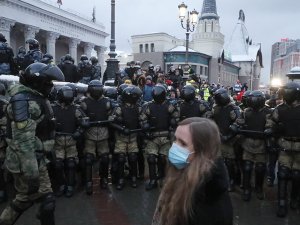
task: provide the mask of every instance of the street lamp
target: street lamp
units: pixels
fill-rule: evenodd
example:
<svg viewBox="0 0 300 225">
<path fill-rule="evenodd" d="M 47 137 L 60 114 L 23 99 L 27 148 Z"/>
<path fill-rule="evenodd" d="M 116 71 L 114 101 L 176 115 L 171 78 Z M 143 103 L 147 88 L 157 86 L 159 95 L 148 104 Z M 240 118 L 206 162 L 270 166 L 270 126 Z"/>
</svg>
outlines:
<svg viewBox="0 0 300 225">
<path fill-rule="evenodd" d="M 119 69 L 118 70 L 118 65 L 119 61 L 116 58 L 117 54 L 115 51 L 116 47 L 115 42 L 115 0 L 111 0 L 111 35 L 110 44 L 109 49 L 110 47 L 110 51 L 108 54 L 110 58 L 106 61 L 107 63 L 107 67 L 105 72 L 104 77 L 106 80 L 111 79 L 115 79 L 116 73 Z"/>
<path fill-rule="evenodd" d="M 198 21 L 198 14 L 199 14 L 195 9 L 192 11 L 191 12 L 187 10 L 188 6 L 183 3 L 182 3 L 178 6 L 179 10 L 179 20 L 180 18 L 182 28 L 186 30 L 186 46 L 185 59 L 185 63 L 188 68 L 188 56 L 189 40 L 189 36 L 191 32 L 193 32 Z M 184 25 L 184 22 L 186 22 L 186 25 Z"/>
</svg>

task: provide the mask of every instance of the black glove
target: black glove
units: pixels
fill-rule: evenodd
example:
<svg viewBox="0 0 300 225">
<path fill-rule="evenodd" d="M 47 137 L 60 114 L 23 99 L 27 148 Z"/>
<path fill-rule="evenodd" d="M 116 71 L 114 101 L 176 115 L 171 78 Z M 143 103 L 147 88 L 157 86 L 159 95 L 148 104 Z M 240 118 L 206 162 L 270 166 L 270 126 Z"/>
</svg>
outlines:
<svg viewBox="0 0 300 225">
<path fill-rule="evenodd" d="M 90 124 L 89 117 L 83 117 L 85 118 L 81 118 L 80 122 L 80 126 L 83 128 L 89 128 L 90 126 Z"/>
<path fill-rule="evenodd" d="M 272 136 L 273 132 L 274 131 L 270 128 L 269 128 L 265 130 L 264 129 L 264 134 L 267 136 Z"/>
<path fill-rule="evenodd" d="M 124 130 L 122 131 L 124 135 L 130 135 L 130 130 L 128 128 L 124 128 Z"/>
<path fill-rule="evenodd" d="M 81 132 L 78 130 L 76 130 L 72 135 L 72 137 L 74 140 L 78 140 L 81 136 Z"/>
<path fill-rule="evenodd" d="M 237 134 L 239 130 L 239 127 L 235 124 L 233 124 L 229 126 L 229 129 L 235 134 Z"/>
<path fill-rule="evenodd" d="M 26 178 L 26 182 L 28 186 L 28 189 L 27 194 L 30 195 L 38 192 L 40 186 L 39 177 L 35 178 Z"/>
<path fill-rule="evenodd" d="M 147 123 L 146 123 L 142 125 L 142 130 L 145 131 L 145 132 L 150 130 L 150 125 Z"/>
</svg>

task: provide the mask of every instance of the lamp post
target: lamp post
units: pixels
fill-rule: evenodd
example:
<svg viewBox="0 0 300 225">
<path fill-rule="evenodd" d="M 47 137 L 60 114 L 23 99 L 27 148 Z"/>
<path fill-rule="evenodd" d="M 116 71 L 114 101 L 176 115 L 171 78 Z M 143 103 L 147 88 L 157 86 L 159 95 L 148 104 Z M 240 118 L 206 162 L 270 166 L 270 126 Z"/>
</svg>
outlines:
<svg viewBox="0 0 300 225">
<path fill-rule="evenodd" d="M 191 32 L 193 32 L 198 21 L 198 14 L 199 14 L 195 9 L 192 11 L 191 12 L 187 10 L 187 5 L 186 5 L 183 3 L 182 3 L 178 6 L 179 10 L 179 20 L 180 18 L 182 28 L 186 30 L 186 45 L 185 60 L 186 68 L 188 68 L 188 56 L 189 40 L 189 36 Z M 186 24 L 183 23 L 185 22 Z"/>
<path fill-rule="evenodd" d="M 115 0 L 111 0 L 111 35 L 110 44 L 109 49 L 110 47 L 110 51 L 108 54 L 110 58 L 107 61 L 106 59 L 107 66 L 104 77 L 106 80 L 111 79 L 115 79 L 116 73 L 117 71 L 118 73 L 118 65 L 119 61 L 116 58 L 117 54 L 115 51 L 116 47 L 115 42 Z"/>
</svg>

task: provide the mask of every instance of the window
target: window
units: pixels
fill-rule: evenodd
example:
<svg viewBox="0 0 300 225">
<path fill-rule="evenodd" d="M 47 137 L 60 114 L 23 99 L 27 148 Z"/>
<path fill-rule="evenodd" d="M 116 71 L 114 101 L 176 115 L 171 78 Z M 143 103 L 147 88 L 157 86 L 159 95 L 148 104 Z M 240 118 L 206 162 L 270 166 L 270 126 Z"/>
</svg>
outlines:
<svg viewBox="0 0 300 225">
<path fill-rule="evenodd" d="M 205 75 L 208 76 L 208 67 L 205 67 Z"/>
<path fill-rule="evenodd" d="M 203 66 L 200 66 L 200 75 L 204 74 L 203 73 Z"/>
<path fill-rule="evenodd" d="M 149 45 L 147 44 L 145 44 L 145 51 L 146 53 L 149 52 Z"/>
<path fill-rule="evenodd" d="M 139 52 L 142 53 L 143 53 L 143 44 L 140 44 L 139 47 Z"/>
<path fill-rule="evenodd" d="M 151 43 L 151 52 L 155 52 L 154 43 Z"/>
</svg>

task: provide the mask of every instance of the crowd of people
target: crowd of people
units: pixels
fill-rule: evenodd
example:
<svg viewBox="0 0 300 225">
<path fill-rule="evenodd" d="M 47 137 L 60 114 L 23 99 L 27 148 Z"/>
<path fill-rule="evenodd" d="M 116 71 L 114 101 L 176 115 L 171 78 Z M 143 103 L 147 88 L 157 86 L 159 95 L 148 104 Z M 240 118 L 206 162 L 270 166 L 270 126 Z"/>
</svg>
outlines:
<svg viewBox="0 0 300 225">
<path fill-rule="evenodd" d="M 202 81 L 190 70 L 189 79 L 183 79 L 181 68 L 172 66 L 166 75 L 159 66 L 149 65 L 148 70 L 143 72 L 138 62 L 130 62 L 124 70 L 116 74 L 115 87 L 104 87 L 100 80 L 101 72 L 96 76 L 90 74 L 83 65 L 87 65 L 89 60 L 84 55 L 76 70 L 71 56 L 65 55 L 60 65 L 35 61 L 18 71 L 20 82 L 7 88 L 0 83 L 1 105 L 0 109 L 1 139 L 0 200 L 5 201 L 7 196 L 5 172 L 13 177 L 16 194 L 14 199 L 0 215 L 0 224 L 14 224 L 21 214 L 38 198 L 42 201 L 38 216 L 42 225 L 54 225 L 55 196 L 72 197 L 76 192 L 76 186 L 83 185 L 87 195 L 93 195 L 93 177 L 100 176 L 100 189 L 107 189 L 110 182 L 119 190 L 123 190 L 127 182 L 133 189 L 139 185 L 138 180 L 144 181 L 145 173 L 149 175 L 145 188 L 148 192 L 161 186 L 162 190 L 152 224 L 199 224 L 198 221 L 207 221 L 207 224 L 232 224 L 232 208 L 228 192 L 234 192 L 238 187 L 242 189 L 242 200 L 249 202 L 254 192 L 259 200 L 264 200 L 264 185 L 273 186 L 276 177 L 275 166 L 278 161 L 278 205 L 277 216 L 286 217 L 289 206 L 293 210 L 299 208 L 300 176 L 300 84 L 291 81 L 269 97 L 259 90 L 249 90 L 246 84 L 241 85 L 239 81 L 231 88 Z M 61 81 L 67 81 L 87 83 L 87 91 L 81 94 L 74 83 L 69 83 L 58 89 L 53 87 L 52 80 Z M 5 63 L 0 56 L 0 67 L 3 72 Z M 96 161 L 99 165 L 98 175 L 94 174 Z M 222 216 L 213 218 L 216 209 Z M 288 181 L 292 182 L 291 190 L 287 189 Z M 39 56 L 41 51 L 34 51 L 34 56 Z M 83 72 L 78 77 L 78 71 Z"/>
</svg>

